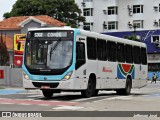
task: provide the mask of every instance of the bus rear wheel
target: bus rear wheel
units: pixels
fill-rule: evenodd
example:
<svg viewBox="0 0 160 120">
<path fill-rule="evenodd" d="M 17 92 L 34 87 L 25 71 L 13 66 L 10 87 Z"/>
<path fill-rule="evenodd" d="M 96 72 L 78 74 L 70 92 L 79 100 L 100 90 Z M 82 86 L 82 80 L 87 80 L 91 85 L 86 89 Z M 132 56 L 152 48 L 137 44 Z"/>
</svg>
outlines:
<svg viewBox="0 0 160 120">
<path fill-rule="evenodd" d="M 44 97 L 48 98 L 52 98 L 53 94 L 53 91 L 47 90 L 42 90 L 42 92 L 44 96 Z"/>
<path fill-rule="evenodd" d="M 117 94 L 120 95 L 129 95 L 131 93 L 132 83 L 131 79 L 129 78 L 127 78 L 126 83 L 126 87 L 124 89 L 120 89 L 116 90 Z"/>
<path fill-rule="evenodd" d="M 92 96 L 95 92 L 95 85 L 93 84 L 95 84 L 93 80 L 90 78 L 88 82 L 88 85 L 86 90 L 81 91 L 82 96 L 88 98 Z M 97 93 L 98 93 L 98 92 L 97 91 Z"/>
</svg>

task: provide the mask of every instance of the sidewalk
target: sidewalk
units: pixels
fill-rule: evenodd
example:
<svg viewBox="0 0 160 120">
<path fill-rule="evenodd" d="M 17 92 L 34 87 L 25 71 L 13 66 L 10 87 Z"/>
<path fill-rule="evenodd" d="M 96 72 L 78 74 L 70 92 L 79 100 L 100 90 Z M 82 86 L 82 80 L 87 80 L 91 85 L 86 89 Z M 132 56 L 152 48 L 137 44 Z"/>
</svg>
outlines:
<svg viewBox="0 0 160 120">
<path fill-rule="evenodd" d="M 4 95 L 15 94 L 23 93 L 27 93 L 40 94 L 41 92 L 42 91 L 38 89 L 32 90 L 27 90 L 22 87 L 16 87 L 4 86 L 0 86 L 0 95 Z"/>
</svg>

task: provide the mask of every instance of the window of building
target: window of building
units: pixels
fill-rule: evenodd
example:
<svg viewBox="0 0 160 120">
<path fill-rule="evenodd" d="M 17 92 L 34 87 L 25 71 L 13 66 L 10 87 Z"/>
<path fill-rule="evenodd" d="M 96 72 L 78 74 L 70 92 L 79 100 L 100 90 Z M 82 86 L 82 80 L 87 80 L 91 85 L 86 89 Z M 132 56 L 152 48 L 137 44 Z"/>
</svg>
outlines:
<svg viewBox="0 0 160 120">
<path fill-rule="evenodd" d="M 93 8 L 86 8 L 88 9 L 83 9 L 83 15 L 86 16 L 93 16 Z"/>
<path fill-rule="evenodd" d="M 152 43 L 153 43 L 157 41 L 159 42 L 159 38 L 160 40 L 159 36 L 152 36 L 151 44 Z"/>
<path fill-rule="evenodd" d="M 93 23 L 84 23 L 83 28 L 85 30 L 86 30 L 90 31 L 92 28 Z"/>
<path fill-rule="evenodd" d="M 147 55 L 146 48 L 141 48 L 141 63 L 144 65 L 148 64 L 147 63 Z"/>
<path fill-rule="evenodd" d="M 139 13 L 143 13 L 143 5 L 133 5 L 133 12 L 134 14 Z"/>
<path fill-rule="evenodd" d="M 133 59 L 135 64 L 140 64 L 140 56 L 141 50 L 140 52 L 140 47 L 136 46 L 134 46 L 133 49 Z"/>
<path fill-rule="evenodd" d="M 118 13 L 118 7 L 116 6 L 112 7 L 108 7 L 108 15 L 117 15 Z"/>
<path fill-rule="evenodd" d="M 117 61 L 120 62 L 125 62 L 125 58 L 124 55 L 125 57 L 124 44 L 120 43 L 117 43 Z"/>
<path fill-rule="evenodd" d="M 143 28 L 143 20 L 134 20 L 133 22 L 133 26 L 136 26 L 136 28 Z"/>
<path fill-rule="evenodd" d="M 130 45 L 126 45 L 125 48 L 126 62 L 129 63 L 133 63 L 133 59 L 132 50 L 132 46 Z"/>
<path fill-rule="evenodd" d="M 112 21 L 114 22 L 108 22 L 108 30 L 117 30 L 118 28 L 118 22 L 116 21 Z"/>
<path fill-rule="evenodd" d="M 97 58 L 97 53 L 96 50 L 97 52 L 96 45 L 97 47 L 96 43 L 96 39 L 95 38 L 87 37 L 87 51 L 88 59 L 96 60 L 95 59 Z"/>
<path fill-rule="evenodd" d="M 108 60 L 111 61 L 116 62 L 116 55 L 117 55 L 116 51 L 117 47 L 115 42 L 108 41 L 107 44 L 107 50 L 108 54 L 107 52 L 108 58 Z"/>
<path fill-rule="evenodd" d="M 107 54 L 106 51 L 107 53 L 106 46 L 106 40 L 97 39 L 97 54 L 98 60 L 106 61 L 107 59 Z"/>
</svg>

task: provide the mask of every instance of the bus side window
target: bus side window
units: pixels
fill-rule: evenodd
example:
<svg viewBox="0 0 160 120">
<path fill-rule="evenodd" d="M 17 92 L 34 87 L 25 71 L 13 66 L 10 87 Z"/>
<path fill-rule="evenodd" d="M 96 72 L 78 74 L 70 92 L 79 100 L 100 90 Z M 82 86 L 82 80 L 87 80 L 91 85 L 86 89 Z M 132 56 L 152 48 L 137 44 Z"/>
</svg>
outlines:
<svg viewBox="0 0 160 120">
<path fill-rule="evenodd" d="M 147 65 L 147 55 L 146 48 L 141 48 L 141 62 L 143 65 Z"/>
<path fill-rule="evenodd" d="M 131 45 L 127 45 L 125 46 L 126 58 L 126 62 L 129 63 L 133 63 L 133 57 L 132 52 L 133 54 L 132 50 L 132 46 Z"/>
<path fill-rule="evenodd" d="M 107 44 L 107 49 L 108 61 L 116 62 L 116 58 L 117 52 L 116 54 L 117 49 L 116 51 L 117 47 L 115 42 L 108 41 Z"/>
<path fill-rule="evenodd" d="M 98 60 L 106 61 L 107 59 L 107 54 L 106 51 L 107 53 L 106 48 L 106 40 L 97 39 L 97 56 Z"/>
<path fill-rule="evenodd" d="M 120 43 L 117 43 L 117 61 L 120 62 L 125 62 L 125 56 L 124 58 L 125 55 L 124 44 Z"/>
<path fill-rule="evenodd" d="M 87 51 L 88 59 L 95 60 L 97 59 L 97 53 L 96 50 L 97 52 L 96 45 L 97 47 L 96 43 L 96 39 L 95 38 L 87 37 Z"/>
<path fill-rule="evenodd" d="M 85 44 L 81 42 L 77 42 L 76 45 L 76 69 L 77 69 L 83 65 L 83 63 L 84 65 L 86 61 L 85 54 Z"/>
<path fill-rule="evenodd" d="M 134 63 L 136 64 L 140 64 L 140 55 L 141 51 L 140 53 L 140 47 L 136 46 L 134 46 L 133 49 L 133 55 Z"/>
</svg>

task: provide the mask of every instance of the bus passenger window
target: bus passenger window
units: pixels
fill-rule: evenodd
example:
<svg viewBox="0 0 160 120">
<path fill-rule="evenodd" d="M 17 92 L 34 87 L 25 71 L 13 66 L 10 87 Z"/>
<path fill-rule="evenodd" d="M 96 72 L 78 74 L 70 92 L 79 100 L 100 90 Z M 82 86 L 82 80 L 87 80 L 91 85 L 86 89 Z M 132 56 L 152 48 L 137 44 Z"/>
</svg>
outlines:
<svg viewBox="0 0 160 120">
<path fill-rule="evenodd" d="M 95 60 L 96 60 L 97 56 L 96 50 L 97 52 L 96 47 L 96 39 L 95 38 L 87 37 L 87 51 L 88 59 Z"/>
<path fill-rule="evenodd" d="M 85 44 L 81 42 L 77 42 L 76 45 L 76 69 L 77 69 L 83 65 L 83 63 L 84 65 L 86 61 L 85 58 Z"/>
<path fill-rule="evenodd" d="M 141 48 L 141 62 L 143 65 L 147 65 L 147 55 L 146 48 Z"/>
<path fill-rule="evenodd" d="M 125 62 L 125 58 L 124 55 L 125 57 L 124 44 L 120 43 L 117 43 L 117 61 L 120 62 Z"/>
<path fill-rule="evenodd" d="M 107 53 L 106 48 L 106 40 L 103 40 L 97 39 L 97 54 L 98 60 L 106 61 L 107 59 L 107 54 L 106 51 Z"/>
<path fill-rule="evenodd" d="M 140 47 L 136 46 L 133 47 L 134 51 L 133 49 L 133 55 L 134 63 L 136 64 L 140 64 Z"/>
<path fill-rule="evenodd" d="M 117 50 L 116 46 L 117 47 L 115 42 L 108 41 L 107 43 L 107 47 L 108 59 L 110 61 L 116 62 L 116 48 Z"/>
<path fill-rule="evenodd" d="M 126 62 L 129 63 L 133 63 L 133 59 L 132 50 L 132 46 L 131 45 L 127 45 L 125 46 L 126 56 Z"/>
</svg>

